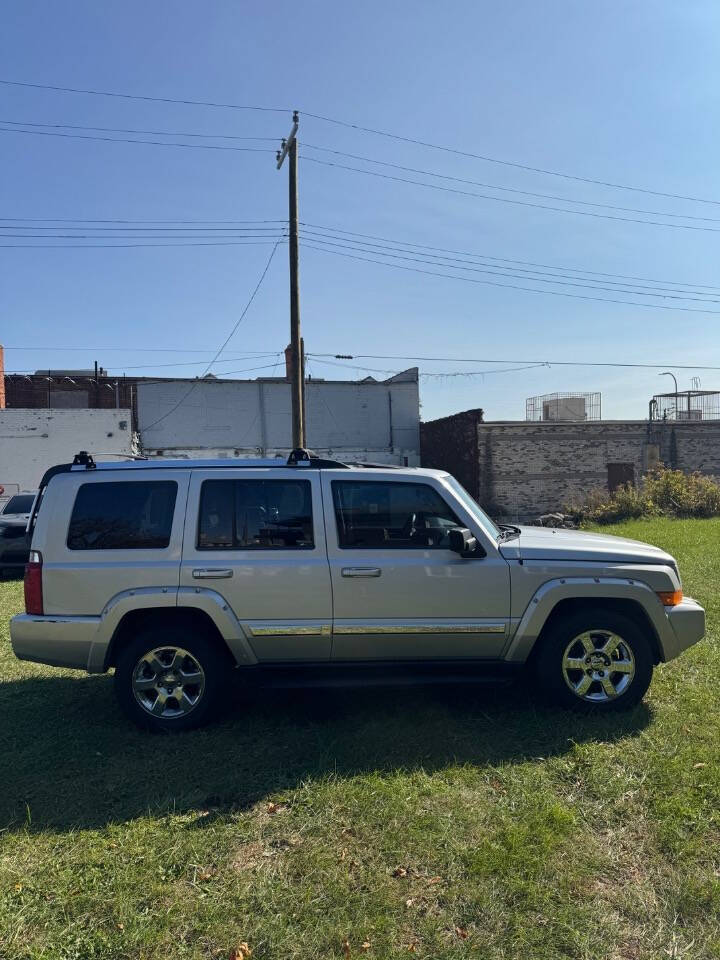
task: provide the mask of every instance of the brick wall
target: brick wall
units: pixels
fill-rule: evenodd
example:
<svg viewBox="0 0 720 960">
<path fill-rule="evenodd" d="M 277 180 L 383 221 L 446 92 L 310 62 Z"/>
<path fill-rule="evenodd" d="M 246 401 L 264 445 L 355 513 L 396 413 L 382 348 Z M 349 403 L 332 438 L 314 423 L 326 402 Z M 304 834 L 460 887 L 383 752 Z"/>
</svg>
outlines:
<svg viewBox="0 0 720 960">
<path fill-rule="evenodd" d="M 474 411 L 421 425 L 422 465 L 445 468 L 455 475 L 491 514 L 524 517 L 561 510 L 571 502 L 581 500 L 593 488 L 608 489 L 609 482 L 632 475 L 637 483 L 650 466 L 659 462 L 688 471 L 698 470 L 709 475 L 720 476 L 720 421 L 649 423 L 645 421 L 550 422 L 474 422 L 475 442 L 470 441 L 468 429 Z"/>
</svg>

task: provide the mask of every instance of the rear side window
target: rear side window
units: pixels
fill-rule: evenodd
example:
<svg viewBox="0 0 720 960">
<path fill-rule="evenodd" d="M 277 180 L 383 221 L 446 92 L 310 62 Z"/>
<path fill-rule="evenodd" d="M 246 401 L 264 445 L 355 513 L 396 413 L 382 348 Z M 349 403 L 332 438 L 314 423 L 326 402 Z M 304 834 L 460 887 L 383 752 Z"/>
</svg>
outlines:
<svg viewBox="0 0 720 960">
<path fill-rule="evenodd" d="M 197 545 L 199 550 L 258 549 L 310 549 L 314 547 L 311 484 L 306 480 L 244 480 L 205 480 L 201 486 L 200 511 Z"/>
<path fill-rule="evenodd" d="M 5 506 L 2 512 L 6 514 L 21 513 L 29 513 L 33 505 L 35 494 L 22 494 L 12 496 Z"/>
<path fill-rule="evenodd" d="M 448 530 L 461 525 L 457 517 L 437 492 L 429 484 L 393 481 L 333 481 L 332 486 L 339 544 L 340 548 L 387 548 L 391 549 L 424 548 L 436 548 L 447 549 L 449 544 Z"/>
<path fill-rule="evenodd" d="M 169 546 L 178 483 L 171 481 L 124 481 L 120 482 L 96 482 L 83 484 L 78 490 L 70 522 L 67 545 L 70 550 L 92 550 L 161 549 Z"/>
</svg>

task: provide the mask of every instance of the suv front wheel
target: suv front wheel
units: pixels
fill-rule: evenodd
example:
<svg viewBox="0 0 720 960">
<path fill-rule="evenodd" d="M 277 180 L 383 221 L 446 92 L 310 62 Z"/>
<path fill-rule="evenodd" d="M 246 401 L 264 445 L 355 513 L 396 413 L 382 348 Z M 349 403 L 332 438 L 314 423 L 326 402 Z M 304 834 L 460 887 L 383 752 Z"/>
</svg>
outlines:
<svg viewBox="0 0 720 960">
<path fill-rule="evenodd" d="M 132 721 L 142 728 L 159 731 L 175 731 L 191 729 L 207 723 L 227 701 L 230 669 L 227 660 L 209 637 L 183 630 L 171 629 L 152 629 L 140 632 L 123 648 L 118 657 L 114 680 L 116 694 L 121 707 Z"/>
<path fill-rule="evenodd" d="M 621 614 L 599 608 L 593 608 L 569 616 L 555 623 L 543 639 L 535 664 L 535 672 L 541 691 L 553 701 L 569 708 L 586 712 L 601 713 L 629 709 L 640 702 L 651 682 L 654 662 L 649 638 L 633 620 Z"/>
</svg>

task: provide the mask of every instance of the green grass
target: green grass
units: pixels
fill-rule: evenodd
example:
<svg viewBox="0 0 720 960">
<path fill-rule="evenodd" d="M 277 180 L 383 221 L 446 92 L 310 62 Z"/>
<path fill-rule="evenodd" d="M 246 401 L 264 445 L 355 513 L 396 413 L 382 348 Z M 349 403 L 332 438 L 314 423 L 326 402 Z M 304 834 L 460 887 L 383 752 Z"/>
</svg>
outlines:
<svg viewBox="0 0 720 960">
<path fill-rule="evenodd" d="M 614 526 L 610 531 L 656 543 L 678 556 L 686 587 L 709 611 L 708 637 L 679 660 L 658 669 L 647 701 L 632 714 L 599 722 L 547 709 L 518 687 L 262 695 L 242 704 L 219 726 L 178 737 L 146 736 L 129 727 L 114 704 L 110 679 L 18 663 L 9 649 L 7 619 L 21 607 L 21 585 L 0 583 L 0 956 L 3 960 L 93 958 L 227 958 L 245 942 L 257 958 L 403 957 L 543 960 L 547 958 L 720 958 L 720 520 L 652 520 Z"/>
</svg>

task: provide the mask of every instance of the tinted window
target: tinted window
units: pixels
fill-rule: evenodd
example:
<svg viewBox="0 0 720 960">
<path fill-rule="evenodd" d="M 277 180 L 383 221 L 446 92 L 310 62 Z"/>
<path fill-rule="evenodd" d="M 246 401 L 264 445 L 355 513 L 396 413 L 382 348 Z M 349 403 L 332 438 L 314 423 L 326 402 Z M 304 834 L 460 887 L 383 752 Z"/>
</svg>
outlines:
<svg viewBox="0 0 720 960">
<path fill-rule="evenodd" d="M 32 507 L 34 499 L 34 494 L 28 494 L 26 495 L 18 495 L 12 496 L 6 504 L 3 510 L 4 514 L 21 513 L 29 513 Z"/>
<path fill-rule="evenodd" d="M 197 547 L 202 550 L 245 549 L 310 548 L 314 546 L 310 481 L 304 480 L 209 480 L 202 483 Z"/>
<path fill-rule="evenodd" d="M 419 483 L 368 481 L 334 481 L 332 485 L 339 543 L 342 548 L 448 548 L 448 530 L 461 524 L 440 495 L 430 485 Z"/>
<path fill-rule="evenodd" d="M 79 488 L 73 509 L 67 541 L 68 547 L 73 550 L 142 549 L 166 548 L 169 543 L 178 484 L 173 481 L 127 481 L 123 482 L 97 482 L 84 484 Z"/>
</svg>

